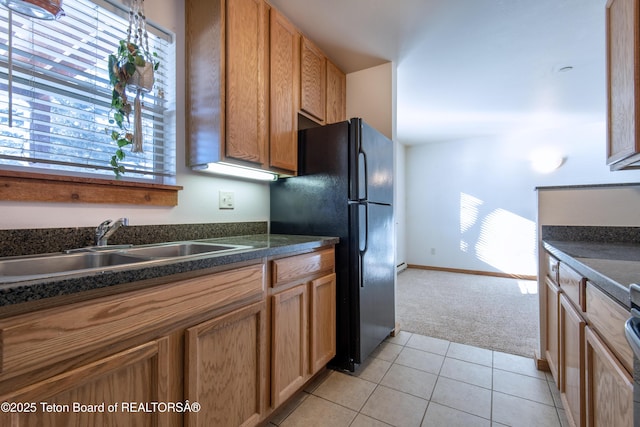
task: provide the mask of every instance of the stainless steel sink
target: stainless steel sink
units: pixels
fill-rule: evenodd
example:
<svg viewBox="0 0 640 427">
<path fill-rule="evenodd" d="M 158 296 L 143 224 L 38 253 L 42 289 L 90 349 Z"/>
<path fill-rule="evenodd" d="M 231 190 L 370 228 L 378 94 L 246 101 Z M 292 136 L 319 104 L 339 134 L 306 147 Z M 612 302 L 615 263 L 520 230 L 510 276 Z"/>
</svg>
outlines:
<svg viewBox="0 0 640 427">
<path fill-rule="evenodd" d="M 163 244 L 140 247 L 134 247 L 121 251 L 125 254 L 152 258 L 171 258 L 225 251 L 247 248 L 247 246 L 235 245 L 225 245 L 208 243 L 190 242 L 177 242 L 179 243 Z"/>
<path fill-rule="evenodd" d="M 140 246 L 92 247 L 76 249 L 60 254 L 52 254 L 37 256 L 15 257 L 0 259 L 0 283 L 7 283 L 73 274 L 95 270 L 102 270 L 115 269 L 125 265 L 145 263 L 155 263 L 180 259 L 191 256 L 198 256 L 208 254 L 216 254 L 234 250 L 250 248 L 250 246 L 207 243 L 192 241 L 183 241 Z"/>
<path fill-rule="evenodd" d="M 5 276 L 39 276 L 56 275 L 60 273 L 91 269 L 117 266 L 144 261 L 145 260 L 138 257 L 127 256 L 117 252 L 86 252 L 82 253 L 30 257 L 0 260 L 0 280 Z"/>
</svg>

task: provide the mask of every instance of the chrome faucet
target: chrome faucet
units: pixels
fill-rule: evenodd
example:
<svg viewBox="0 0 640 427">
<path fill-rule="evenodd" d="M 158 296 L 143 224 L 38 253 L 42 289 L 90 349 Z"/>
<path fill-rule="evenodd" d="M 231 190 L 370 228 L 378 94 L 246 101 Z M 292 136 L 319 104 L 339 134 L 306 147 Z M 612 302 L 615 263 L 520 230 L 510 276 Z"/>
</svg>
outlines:
<svg viewBox="0 0 640 427">
<path fill-rule="evenodd" d="M 98 246 L 106 246 L 108 239 L 116 230 L 122 226 L 128 226 L 128 218 L 121 218 L 113 222 L 109 219 L 104 221 L 96 228 L 95 233 L 95 244 Z"/>
</svg>

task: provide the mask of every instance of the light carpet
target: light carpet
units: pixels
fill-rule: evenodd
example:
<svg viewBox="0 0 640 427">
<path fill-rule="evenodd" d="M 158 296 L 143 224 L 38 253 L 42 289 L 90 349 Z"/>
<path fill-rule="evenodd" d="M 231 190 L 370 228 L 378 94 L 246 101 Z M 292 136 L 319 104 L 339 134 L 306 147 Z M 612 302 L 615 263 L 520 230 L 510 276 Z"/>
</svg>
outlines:
<svg viewBox="0 0 640 427">
<path fill-rule="evenodd" d="M 396 314 L 401 330 L 460 343 L 513 354 L 531 357 L 537 348 L 538 336 L 538 304 L 537 283 L 534 281 L 409 268 L 398 274 Z"/>
</svg>

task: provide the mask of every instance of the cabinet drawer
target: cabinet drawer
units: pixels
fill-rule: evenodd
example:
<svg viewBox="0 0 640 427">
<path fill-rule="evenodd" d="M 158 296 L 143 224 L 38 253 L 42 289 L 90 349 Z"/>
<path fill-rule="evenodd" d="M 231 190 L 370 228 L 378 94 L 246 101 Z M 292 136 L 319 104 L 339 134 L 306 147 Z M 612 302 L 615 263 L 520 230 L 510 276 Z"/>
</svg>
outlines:
<svg viewBox="0 0 640 427">
<path fill-rule="evenodd" d="M 547 252 L 545 252 L 544 255 L 545 261 L 544 265 L 546 266 L 546 274 L 553 282 L 557 286 L 558 282 L 559 261 L 554 257 Z"/>
<path fill-rule="evenodd" d="M 629 311 L 614 301 L 603 292 L 589 282 L 587 282 L 586 289 L 586 302 L 587 310 L 586 314 L 588 321 L 628 371 L 633 373 L 633 354 L 631 349 L 626 340 L 624 328 L 625 328 L 625 323 L 629 316 Z"/>
<path fill-rule="evenodd" d="M 67 306 L 63 306 L 18 316 L 0 321 L 0 380 L 11 377 L 62 361 L 128 339 L 133 339 L 141 334 L 169 327 L 199 314 L 225 307 L 241 301 L 250 301 L 264 296 L 264 264 L 259 264 L 246 267 L 107 297 Z"/>
<path fill-rule="evenodd" d="M 315 252 L 279 259 L 272 261 L 272 285 L 273 287 L 321 272 L 326 271 L 332 271 L 335 264 L 335 258 L 334 249 L 331 248 Z"/>
<path fill-rule="evenodd" d="M 564 292 L 571 302 L 583 311 L 586 311 L 586 301 L 585 297 L 586 279 L 569 267 L 562 263 L 559 264 L 558 282 L 561 289 Z"/>
</svg>

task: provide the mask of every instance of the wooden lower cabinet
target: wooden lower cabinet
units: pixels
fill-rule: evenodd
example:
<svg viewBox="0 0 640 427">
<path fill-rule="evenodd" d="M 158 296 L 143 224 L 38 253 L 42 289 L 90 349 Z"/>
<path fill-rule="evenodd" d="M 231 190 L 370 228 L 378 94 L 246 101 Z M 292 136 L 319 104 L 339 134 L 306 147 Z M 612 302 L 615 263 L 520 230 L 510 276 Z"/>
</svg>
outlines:
<svg viewBox="0 0 640 427">
<path fill-rule="evenodd" d="M 187 329 L 185 338 L 186 356 L 185 385 L 186 399 L 201 404 L 200 412 L 186 412 L 186 425 L 190 427 L 203 426 L 252 426 L 258 424 L 264 412 L 265 402 L 266 355 L 265 338 L 266 307 L 263 301 Z"/>
<path fill-rule="evenodd" d="M 274 406 L 278 406 L 300 389 L 308 379 L 325 366 L 336 355 L 336 277 L 333 273 L 272 295 L 272 370 L 271 375 L 272 399 Z"/>
<path fill-rule="evenodd" d="M 547 311 L 546 322 L 547 327 L 546 340 L 546 359 L 553 377 L 557 384 L 559 384 L 559 332 L 559 288 L 548 277 L 545 278 L 546 290 Z"/>
<path fill-rule="evenodd" d="M 326 365 L 336 355 L 336 274 L 332 274 L 313 280 L 310 284 L 311 295 L 310 302 L 310 367 L 312 375 L 316 373 Z"/>
<path fill-rule="evenodd" d="M 152 411 L 148 412 L 139 406 L 140 403 L 169 401 L 169 371 L 168 338 L 163 338 L 146 343 L 67 371 L 0 397 L 1 402 L 10 402 L 15 405 L 32 405 L 26 412 L 23 407 L 15 412 L 0 412 L 0 425 L 16 427 L 60 427 L 111 426 L 148 426 L 171 427 L 171 412 Z"/>
<path fill-rule="evenodd" d="M 585 404 L 584 381 L 585 374 L 584 357 L 584 332 L 586 323 L 563 292 L 560 297 L 559 323 L 560 349 L 560 389 L 562 402 L 571 425 L 581 427 L 585 426 Z"/>
<path fill-rule="evenodd" d="M 279 405 L 296 392 L 335 355 L 335 256 L 333 248 L 324 248 L 299 255 L 279 258 L 279 274 L 274 274 L 273 282 L 283 280 L 278 288 L 269 286 L 266 259 L 205 275 L 163 283 L 131 291 L 0 319 L 0 402 L 13 403 L 15 411 L 0 411 L 0 426 L 29 427 L 141 426 L 146 427 L 253 426 L 263 422 Z M 200 404 L 199 412 L 167 409 L 167 405 L 186 402 Z"/>
<path fill-rule="evenodd" d="M 274 408 L 283 403 L 296 392 L 334 357 L 336 352 L 336 294 L 335 255 L 333 249 L 326 249 L 301 255 L 273 260 L 271 266 L 273 287 L 270 291 L 271 309 L 271 402 Z"/>
<path fill-rule="evenodd" d="M 278 406 L 297 391 L 306 381 L 308 377 L 308 340 L 307 331 L 308 319 L 307 285 L 303 284 L 271 296 L 272 306 L 272 340 L 271 344 L 272 358 L 271 372 L 272 402 L 274 406 Z"/>
<path fill-rule="evenodd" d="M 544 315 L 546 322 L 546 332 L 543 344 L 547 364 L 560 390 L 561 399 L 570 427 L 631 427 L 633 423 L 633 354 L 624 336 L 624 324 L 629 315 L 628 309 L 613 299 L 589 280 L 546 252 L 544 256 L 545 284 Z"/>
<path fill-rule="evenodd" d="M 631 376 L 592 328 L 586 326 L 585 330 L 586 346 L 586 387 L 587 427 L 633 427 L 633 380 Z"/>
</svg>

